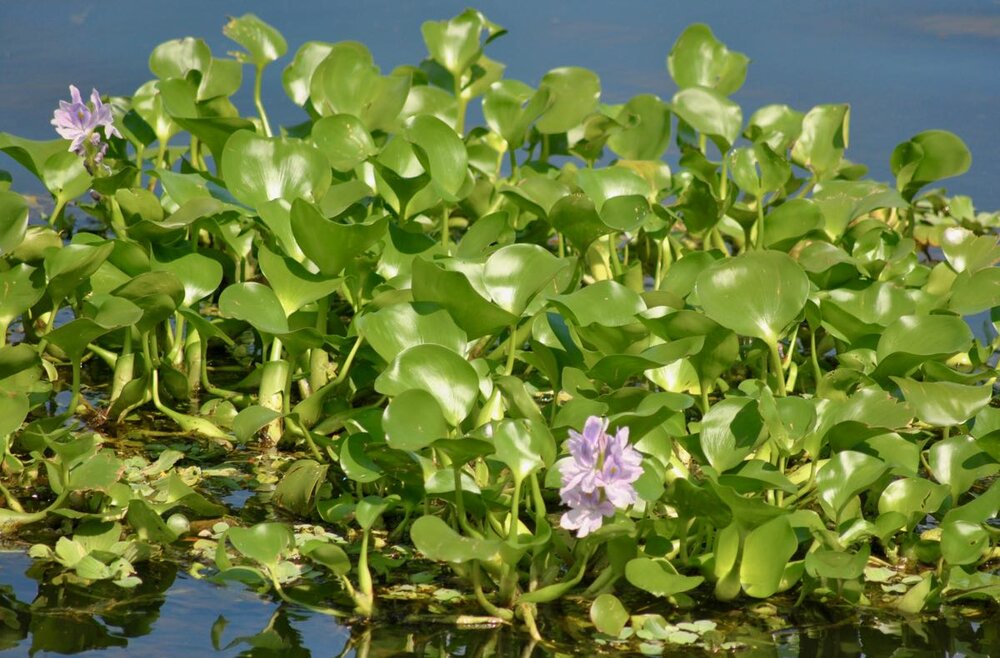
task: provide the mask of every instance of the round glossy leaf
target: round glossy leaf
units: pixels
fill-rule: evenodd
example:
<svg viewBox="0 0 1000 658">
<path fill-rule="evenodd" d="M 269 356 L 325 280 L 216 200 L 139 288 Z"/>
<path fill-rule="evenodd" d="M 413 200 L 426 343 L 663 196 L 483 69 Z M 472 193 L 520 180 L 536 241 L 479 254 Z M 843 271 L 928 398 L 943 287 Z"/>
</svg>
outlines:
<svg viewBox="0 0 1000 658">
<path fill-rule="evenodd" d="M 555 461 L 556 451 L 555 441 L 545 425 L 524 419 L 504 420 L 495 427 L 493 439 L 496 451 L 492 458 L 504 463 L 510 470 L 516 481 L 521 481 L 544 466 L 550 465 Z"/>
<path fill-rule="evenodd" d="M 331 184 L 330 167 L 326 157 L 314 146 L 292 138 L 271 138 L 259 137 L 250 131 L 240 130 L 233 134 L 226 143 L 222 155 L 222 166 L 227 187 L 238 200 L 254 208 L 274 199 L 281 199 L 289 202 L 301 198 L 319 202 Z"/>
<path fill-rule="evenodd" d="M 321 564 L 337 576 L 345 576 L 350 573 L 352 566 L 349 558 L 342 548 L 329 542 L 317 540 L 312 540 L 305 543 L 300 550 L 304 556 L 315 562 Z"/>
<path fill-rule="evenodd" d="M 457 326 L 447 311 L 428 305 L 394 304 L 357 318 L 358 331 L 379 355 L 387 362 L 392 362 L 399 353 L 413 346 L 428 343 L 441 345 L 458 354 L 464 353 L 468 342 L 465 332 Z"/>
<path fill-rule="evenodd" d="M 779 589 L 788 562 L 796 552 L 798 545 L 798 539 L 790 524 L 787 516 L 779 516 L 752 530 L 746 538 L 740 566 L 740 582 L 745 592 L 750 596 L 757 598 L 766 598 L 776 593 Z"/>
<path fill-rule="evenodd" d="M 712 467 L 722 473 L 740 464 L 754 449 L 764 425 L 756 403 L 751 398 L 728 398 L 717 403 L 710 408 L 702 420 L 700 435 L 700 446 Z"/>
<path fill-rule="evenodd" d="M 617 638 L 629 619 L 629 614 L 618 598 L 611 594 L 603 593 L 594 600 L 590 608 L 590 618 L 596 629 L 601 633 Z"/>
<path fill-rule="evenodd" d="M 20 244 L 24 238 L 28 221 L 28 204 L 20 194 L 7 190 L 0 190 L 0 257 L 6 256 Z"/>
<path fill-rule="evenodd" d="M 518 318 L 487 300 L 480 295 L 463 273 L 446 270 L 420 257 L 413 260 L 412 273 L 412 287 L 414 300 L 432 302 L 446 309 L 457 325 L 467 333 L 469 339 L 475 339 L 495 332 L 516 322 Z"/>
<path fill-rule="evenodd" d="M 295 260 L 281 256 L 262 244 L 258 251 L 258 263 L 287 316 L 299 310 L 308 304 L 328 296 L 340 287 L 341 280 L 309 272 Z"/>
<path fill-rule="evenodd" d="M 730 95 L 736 91 L 744 84 L 749 58 L 742 53 L 729 51 L 725 45 L 716 39 L 710 28 L 703 24 L 694 24 L 686 28 L 674 44 L 667 59 L 667 66 L 671 76 L 681 89 L 698 86 L 712 88 L 724 95 Z"/>
<path fill-rule="evenodd" d="M 424 390 L 436 399 L 446 419 L 453 426 L 458 426 L 471 411 L 479 392 L 479 376 L 471 364 L 453 351 L 439 345 L 425 344 L 412 347 L 400 353 L 392 363 L 375 381 L 375 389 L 382 394 L 394 396 L 412 389 Z"/>
<path fill-rule="evenodd" d="M 922 316 L 914 315 L 902 317 L 888 326 L 882 334 L 878 342 L 876 353 L 879 363 L 878 371 L 895 374 L 905 374 L 928 360 L 942 360 L 956 354 L 968 351 L 973 341 L 973 335 L 967 324 L 958 316 L 938 315 Z"/>
<path fill-rule="evenodd" d="M 677 573 L 671 564 L 665 560 L 656 560 L 644 557 L 631 559 L 625 566 L 625 577 L 633 586 L 659 597 L 667 597 L 691 590 L 701 584 L 705 580 L 700 576 L 683 576 Z"/>
<path fill-rule="evenodd" d="M 287 318 L 280 301 L 271 288 L 255 282 L 243 282 L 230 285 L 222 293 L 219 300 L 219 310 L 221 315 L 245 321 L 259 331 L 271 335 L 288 333 L 289 329 Z"/>
<path fill-rule="evenodd" d="M 500 541 L 469 538 L 457 534 L 446 522 L 435 516 L 422 516 L 411 525 L 410 536 L 415 547 L 429 559 L 459 564 L 473 560 L 489 561 L 499 552 Z"/>
<path fill-rule="evenodd" d="M 339 114 L 322 118 L 313 125 L 311 134 L 314 142 L 327 158 L 332 168 L 342 172 L 347 172 L 374 155 L 379 154 L 369 131 L 357 117 L 345 114 Z"/>
<path fill-rule="evenodd" d="M 310 98 L 316 110 L 322 115 L 349 114 L 358 117 L 369 130 L 394 131 L 400 113 L 407 99 L 411 80 L 410 75 L 399 75 L 381 76 L 379 69 L 373 62 L 371 54 L 364 45 L 356 42 L 343 42 L 334 45 L 327 56 L 316 68 L 310 81 Z"/>
<path fill-rule="evenodd" d="M 30 406 L 28 397 L 25 393 L 5 392 L 0 395 L 0 437 L 6 437 L 20 428 L 27 415 L 30 410 Z"/>
<path fill-rule="evenodd" d="M 804 114 L 793 109 L 786 105 L 779 105 L 775 104 L 762 107 L 753 113 L 748 122 L 747 135 L 752 141 L 767 143 L 775 152 L 783 154 L 795 141 L 801 133 Z"/>
<path fill-rule="evenodd" d="M 756 197 L 760 198 L 764 193 L 778 190 L 784 185 L 791 175 L 791 168 L 789 163 L 782 157 L 776 153 L 765 143 L 760 143 L 747 147 L 741 147 L 733 150 L 730 154 L 730 169 L 733 179 L 742 190 Z"/>
<path fill-rule="evenodd" d="M 357 502 L 355 510 L 355 518 L 362 529 L 369 530 L 383 513 L 392 507 L 394 503 L 393 499 L 388 499 L 375 496 L 366 496 Z"/>
<path fill-rule="evenodd" d="M 153 49 L 149 59 L 149 67 L 151 72 L 161 79 L 172 78 L 185 78 L 189 71 L 202 72 L 208 70 L 211 59 L 211 50 L 203 39 L 188 38 L 176 39 L 165 42 Z"/>
<path fill-rule="evenodd" d="M 808 298 L 810 286 L 806 273 L 792 258 L 781 252 L 767 250 L 748 253 L 713 263 L 698 276 L 696 290 L 700 304 L 710 318 L 741 335 L 759 338 L 772 345 L 802 311 Z"/>
<path fill-rule="evenodd" d="M 503 247 L 492 253 L 484 265 L 483 280 L 486 288 L 493 302 L 498 306 L 516 316 L 521 316 L 533 298 L 547 287 L 556 292 L 550 285 L 557 274 L 569 263 L 560 259 L 538 245 L 530 244 L 515 244 Z"/>
<path fill-rule="evenodd" d="M 584 118 L 596 109 L 601 90 L 599 78 L 592 71 L 577 67 L 561 67 L 548 72 L 541 80 L 540 91 L 545 90 L 549 95 L 549 105 L 536 123 L 537 130 L 544 134 L 562 133 L 580 124 Z"/>
<path fill-rule="evenodd" d="M 287 50 L 287 43 L 281 34 L 273 27 L 263 21 L 253 14 L 248 13 L 238 18 L 232 18 L 223 28 L 223 34 L 246 49 L 247 53 L 236 53 L 237 57 L 258 67 L 262 67 L 284 55 Z"/>
<path fill-rule="evenodd" d="M 921 382 L 906 378 L 892 377 L 893 381 L 898 385 L 907 403 L 919 419 L 932 425 L 944 427 L 958 425 L 970 419 L 989 403 L 992 393 L 992 386 L 970 386 L 949 382 Z"/>
<path fill-rule="evenodd" d="M 948 487 L 942 484 L 935 483 L 928 479 L 918 478 L 903 478 L 892 482 L 883 490 L 879 499 L 878 508 L 880 514 L 895 512 L 903 514 L 906 518 L 908 524 L 911 529 L 919 522 L 925 519 L 927 515 L 936 513 L 944 502 L 949 493 Z"/>
<path fill-rule="evenodd" d="M 580 253 L 585 253 L 590 245 L 597 239 L 614 231 L 612 227 L 605 223 L 597 212 L 592 201 L 586 195 L 576 193 L 565 196 L 556 201 L 548 215 L 548 219 L 552 226 L 568 240 Z"/>
<path fill-rule="evenodd" d="M 356 482 L 367 483 L 376 481 L 382 477 L 384 473 L 381 467 L 369 456 L 368 451 L 374 448 L 372 438 L 366 434 L 361 433 L 348 436 L 344 441 L 340 451 L 340 465 L 347 477 Z"/>
<path fill-rule="evenodd" d="M 863 575 L 870 552 L 870 547 L 866 544 L 857 552 L 827 550 L 823 549 L 807 553 L 804 563 L 806 572 L 814 577 L 844 580 L 853 580 L 859 578 Z"/>
<path fill-rule="evenodd" d="M 288 96 L 299 106 L 303 106 L 309 98 L 310 82 L 314 72 L 319 65 L 329 54 L 333 48 L 333 44 L 315 41 L 307 41 L 300 46 L 291 64 L 286 67 L 282 74 L 282 82 Z"/>
<path fill-rule="evenodd" d="M 294 545 L 294 538 L 290 528 L 282 523 L 272 522 L 258 523 L 250 528 L 232 527 L 227 531 L 227 535 L 234 548 L 244 556 L 266 566 L 275 567 L 282 556 L 283 552 Z"/>
<path fill-rule="evenodd" d="M 184 288 L 179 279 L 169 272 L 146 272 L 135 277 L 113 290 L 112 294 L 132 302 L 144 312 L 136 327 L 141 332 L 145 332 L 169 317 L 184 300 Z"/>
<path fill-rule="evenodd" d="M 890 159 L 890 167 L 897 180 L 897 187 L 908 199 L 912 199 L 917 190 L 926 184 L 965 173 L 971 165 L 972 158 L 969 149 L 959 137 L 950 132 L 942 130 L 930 130 L 918 134 L 895 148 Z"/>
<path fill-rule="evenodd" d="M 614 281 L 602 280 L 567 295 L 554 296 L 551 301 L 566 310 L 575 321 L 577 325 L 582 327 L 594 324 L 610 327 L 618 327 L 637 322 L 636 314 L 646 310 L 645 304 L 638 293 Z"/>
<path fill-rule="evenodd" d="M 967 435 L 949 437 L 932 445 L 928 453 L 928 460 L 931 472 L 937 481 L 949 486 L 953 501 L 958 501 L 960 496 L 970 489 L 977 482 L 1000 472 L 1000 464 L 984 452 L 976 440 Z"/>
<path fill-rule="evenodd" d="M 714 90 L 700 87 L 694 87 L 680 90 L 672 99 L 673 111 L 686 123 L 699 133 L 707 136 L 713 140 L 722 152 L 726 152 L 738 137 L 742 128 L 742 110 L 738 105 Z"/>
<path fill-rule="evenodd" d="M 765 215 L 764 224 L 763 243 L 765 247 L 782 251 L 786 251 L 810 232 L 822 229 L 824 222 L 824 217 L 819 207 L 810 199 L 791 199 L 776 207 Z"/>
<path fill-rule="evenodd" d="M 1000 268 L 994 267 L 988 267 L 972 274 L 964 273 L 957 277 L 952 286 L 951 296 L 948 302 L 948 308 L 957 313 L 967 316 L 989 310 L 1000 305 Z"/>
<path fill-rule="evenodd" d="M 45 287 L 45 280 L 44 271 L 22 263 L 0 273 L 0 326 L 5 326 L 36 303 L 44 295 Z"/>
<path fill-rule="evenodd" d="M 949 565 L 966 565 L 978 562 L 990 545 L 989 535 L 982 525 L 959 520 L 941 525 L 941 555 Z"/>
<path fill-rule="evenodd" d="M 548 105 L 550 92 L 544 89 L 537 91 L 525 83 L 515 80 L 500 80 L 491 85 L 483 98 L 483 115 L 490 128 L 506 140 L 509 149 L 515 149 L 521 146 L 529 127 L 545 110 Z"/>
<path fill-rule="evenodd" d="M 377 217 L 360 224 L 349 224 L 328 220 L 315 206 L 304 200 L 299 199 L 292 203 L 290 218 L 292 231 L 296 241 L 306 256 L 312 260 L 326 277 L 337 277 L 354 259 L 380 240 L 385 233 L 388 221 L 385 217 Z"/>
<path fill-rule="evenodd" d="M 77 286 L 94 274 L 111 253 L 114 247 L 111 241 L 89 245 L 81 244 L 70 244 L 46 254 L 44 264 L 48 281 L 47 296 L 57 304 L 70 295 Z"/>
<path fill-rule="evenodd" d="M 942 250 L 949 264 L 957 272 L 976 272 L 985 268 L 990 268 L 1000 260 L 1000 245 L 995 234 L 978 235 L 967 229 L 957 226 L 950 226 L 943 231 L 940 238 Z"/>
<path fill-rule="evenodd" d="M 837 453 L 818 470 L 816 481 L 817 489 L 822 506 L 829 517 L 838 522 L 842 511 L 854 497 L 872 485 L 884 474 L 888 467 L 881 459 L 855 451 L 842 451 Z"/>
<path fill-rule="evenodd" d="M 448 436 L 450 428 L 435 397 L 423 389 L 412 389 L 395 396 L 383 412 L 382 424 L 388 445 L 394 449 L 408 451 L 419 450 L 444 437 Z"/>
<path fill-rule="evenodd" d="M 820 105 L 809 111 L 802 120 L 802 132 L 796 141 L 792 150 L 793 160 L 798 164 L 813 171 L 817 178 L 824 178 L 826 173 L 835 171 L 841 163 L 844 151 L 848 147 L 850 107 L 844 103 L 839 105 Z"/>
<path fill-rule="evenodd" d="M 431 176 L 431 182 L 442 197 L 450 201 L 457 201 L 457 194 L 463 186 L 468 172 L 468 153 L 464 143 L 454 130 L 438 118 L 428 115 L 413 117 L 406 130 L 406 139 L 415 146 L 418 159 Z"/>
<path fill-rule="evenodd" d="M 261 429 L 281 416 L 280 412 L 258 405 L 250 405 L 239 412 L 234 419 L 232 425 L 233 432 L 240 443 L 246 443 Z"/>
<path fill-rule="evenodd" d="M 142 310 L 130 301 L 115 297 L 108 297 L 103 303 L 95 316 L 77 318 L 57 328 L 45 336 L 48 341 L 64 350 L 72 361 L 79 361 L 90 343 L 106 333 L 137 323 L 142 316 Z"/>
<path fill-rule="evenodd" d="M 669 146 L 671 127 L 671 117 L 668 105 L 657 97 L 649 94 L 641 94 L 630 99 L 621 110 L 617 118 L 625 127 L 608 138 L 608 147 L 622 158 L 633 160 L 659 160 Z"/>
<path fill-rule="evenodd" d="M 217 260 L 195 252 L 191 252 L 180 255 L 176 253 L 154 251 L 152 265 L 153 270 L 168 272 L 177 278 L 182 283 L 184 290 L 183 305 L 189 306 L 215 292 L 223 281 L 223 270 L 221 265 Z"/>
<path fill-rule="evenodd" d="M 480 13 L 470 9 L 449 20 L 443 21 L 428 21 L 423 23 L 422 32 L 425 44 L 431 57 L 447 71 L 457 78 L 478 60 L 481 55 L 480 35 L 484 25 Z"/>
</svg>

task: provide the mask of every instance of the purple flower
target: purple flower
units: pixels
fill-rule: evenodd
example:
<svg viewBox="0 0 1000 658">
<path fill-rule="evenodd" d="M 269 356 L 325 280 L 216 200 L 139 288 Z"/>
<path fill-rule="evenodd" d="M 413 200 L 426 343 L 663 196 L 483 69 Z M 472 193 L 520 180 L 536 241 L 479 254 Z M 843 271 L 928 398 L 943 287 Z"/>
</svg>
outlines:
<svg viewBox="0 0 1000 658">
<path fill-rule="evenodd" d="M 560 463 L 561 483 L 560 495 L 563 503 L 572 508 L 561 517 L 560 527 L 577 531 L 577 537 L 583 537 L 599 528 L 604 517 L 613 516 L 615 508 L 623 509 L 636 502 L 637 496 L 633 483 L 642 475 L 642 456 L 628 442 L 628 427 L 619 428 L 614 437 L 607 434 L 608 420 L 592 415 L 586 420 L 582 434 L 570 429 L 568 445 L 571 457 Z"/>
<path fill-rule="evenodd" d="M 90 107 L 83 102 L 79 90 L 70 84 L 71 102 L 59 101 L 60 108 L 55 111 L 51 122 L 60 136 L 71 141 L 69 151 L 74 152 L 83 157 L 93 157 L 95 163 L 100 163 L 107 148 L 106 139 L 121 135 L 114 126 L 110 107 L 103 104 L 96 89 L 92 90 Z M 99 127 L 104 129 L 104 140 L 98 132 Z"/>
</svg>

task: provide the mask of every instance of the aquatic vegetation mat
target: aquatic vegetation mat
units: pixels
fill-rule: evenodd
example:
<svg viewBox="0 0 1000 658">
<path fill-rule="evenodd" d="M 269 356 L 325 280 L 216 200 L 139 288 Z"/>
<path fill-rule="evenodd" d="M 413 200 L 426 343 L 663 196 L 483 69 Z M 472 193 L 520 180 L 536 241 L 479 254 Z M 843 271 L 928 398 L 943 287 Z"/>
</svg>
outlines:
<svg viewBox="0 0 1000 658">
<path fill-rule="evenodd" d="M 747 118 L 730 96 L 742 86 L 750 62 L 698 24 L 681 32 L 665 64 L 679 91 L 668 101 L 649 94 L 608 105 L 595 73 L 575 66 L 553 69 L 534 87 L 512 78 L 486 52 L 505 30 L 471 9 L 450 20 L 425 22 L 426 60 L 383 73 L 361 42 L 306 42 L 289 58 L 280 80 L 304 120 L 295 126 L 272 126 L 260 97 L 264 70 L 290 53 L 282 34 L 252 14 L 230 20 L 223 30 L 239 49 L 220 58 L 196 37 L 164 42 L 149 57 L 153 78 L 128 97 L 87 96 L 72 85 L 52 118 L 59 140 L 35 141 L 0 132 L 0 148 L 41 181 L 53 198 L 43 222 L 0 171 L 0 529 L 4 542 L 26 547 L 48 586 L 145 591 L 168 564 L 181 563 L 191 576 L 269 594 L 295 608 L 376 626 L 390 616 L 416 624 L 508 626 L 545 645 L 583 640 L 610 651 L 670 652 L 681 646 L 713 651 L 746 647 L 732 628 L 699 612 L 729 602 L 755 610 L 880 610 L 898 620 L 923 612 L 994 608 L 1000 598 L 1000 407 L 994 397 L 1000 315 L 1000 217 L 933 186 L 970 168 L 970 149 L 952 132 L 928 129 L 891 152 L 892 184 L 866 179 L 866 166 L 847 160 L 850 106 L 764 106 Z M 244 116 L 230 99 L 252 77 L 255 112 Z"/>
</svg>

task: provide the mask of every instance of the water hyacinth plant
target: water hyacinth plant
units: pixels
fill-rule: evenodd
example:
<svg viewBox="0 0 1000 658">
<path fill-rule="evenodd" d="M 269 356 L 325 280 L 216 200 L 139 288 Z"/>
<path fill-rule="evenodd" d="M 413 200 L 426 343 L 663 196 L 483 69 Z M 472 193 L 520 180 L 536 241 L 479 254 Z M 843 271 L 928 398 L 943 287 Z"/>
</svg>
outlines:
<svg viewBox="0 0 1000 658">
<path fill-rule="evenodd" d="M 73 579 L 136 587 L 147 567 L 186 536 L 198 577 L 246 582 L 295 605 L 335 616 L 376 618 L 400 590 L 426 581 L 461 592 L 453 616 L 522 627 L 539 641 L 552 639 L 547 604 L 584 599 L 603 640 L 655 650 L 708 633 L 708 626 L 674 627 L 656 615 L 628 613 L 658 598 L 679 614 L 701 601 L 792 600 L 891 608 L 910 614 L 962 601 L 986 606 L 999 601 L 1000 411 L 995 401 L 1000 295 L 1000 217 L 933 186 L 970 168 L 971 154 L 960 138 L 944 129 L 918 133 L 891 153 L 892 184 L 869 180 L 864 166 L 848 160 L 849 105 L 764 106 L 747 118 L 731 97 L 746 79 L 748 58 L 730 50 L 703 24 L 684 29 L 666 58 L 677 92 L 668 101 L 649 94 L 607 103 L 595 73 L 575 66 L 553 69 L 535 87 L 510 77 L 486 52 L 504 30 L 473 9 L 452 18 L 423 24 L 427 59 L 385 73 L 362 43 L 308 41 L 285 63 L 281 85 L 303 112 L 300 125 L 272 126 L 261 98 L 262 72 L 289 50 L 280 32 L 252 14 L 231 20 L 223 30 L 241 49 L 234 58 L 217 57 L 202 39 L 187 37 L 158 45 L 148 60 L 154 78 L 130 95 L 61 102 L 52 122 L 61 138 L 41 143 L 0 132 L 0 148 L 46 185 L 54 204 L 47 223 L 30 221 L 26 199 L 0 182 L 0 526 L 6 537 L 32 524 L 52 523 L 64 536 L 30 555 Z M 240 516 L 217 499 L 219 489 L 243 486 L 264 497 L 267 519 Z M 231 100 L 252 65 L 254 112 L 247 116 Z M 472 103 L 481 104 L 485 125 L 466 125 Z"/>
</svg>

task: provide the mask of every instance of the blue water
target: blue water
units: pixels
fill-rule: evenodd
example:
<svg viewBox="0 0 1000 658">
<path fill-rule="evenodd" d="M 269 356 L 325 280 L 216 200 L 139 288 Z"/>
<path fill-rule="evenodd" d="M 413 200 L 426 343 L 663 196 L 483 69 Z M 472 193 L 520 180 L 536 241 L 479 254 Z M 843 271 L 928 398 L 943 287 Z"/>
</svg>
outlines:
<svg viewBox="0 0 1000 658">
<path fill-rule="evenodd" d="M 546 71 L 565 64 L 592 68 L 603 80 L 603 101 L 619 103 L 638 93 L 654 93 L 668 99 L 675 89 L 665 69 L 665 57 L 677 35 L 691 22 L 706 22 L 729 47 L 747 53 L 752 61 L 747 83 L 735 97 L 747 116 L 760 105 L 783 102 L 804 111 L 819 103 L 848 102 L 852 107 L 849 159 L 869 165 L 874 178 L 889 180 L 888 159 L 893 146 L 928 128 L 948 129 L 960 135 L 973 150 L 972 171 L 946 184 L 951 192 L 971 195 L 982 210 L 1000 209 L 1000 130 L 996 129 L 1000 100 L 1000 3 L 996 0 L 954 1 L 914 0 L 786 2 L 632 0 L 628 2 L 558 0 L 531 2 L 481 1 L 477 7 L 511 32 L 489 46 L 489 55 L 507 64 L 507 75 L 535 85 Z M 464 9 L 468 1 L 299 0 L 295 2 L 174 0 L 168 3 L 145 0 L 46 0 L 42 2 L 0 0 L 0 130 L 38 139 L 54 137 L 48 122 L 59 98 L 68 98 L 67 85 L 125 96 L 152 77 L 146 65 L 151 48 L 164 40 L 191 35 L 205 38 L 217 55 L 232 47 L 220 32 L 228 14 L 256 13 L 283 31 L 291 52 L 267 70 L 265 102 L 273 119 L 284 124 L 298 123 L 304 114 L 283 95 L 279 72 L 304 40 L 358 40 L 366 43 L 385 72 L 403 63 L 417 63 L 425 55 L 419 24 L 430 18 L 446 18 Z M 20 189 L 30 184 L 29 176 L 8 159 L 0 167 L 11 170 Z M 245 114 L 254 114 L 248 93 L 236 99 Z"/>
</svg>

